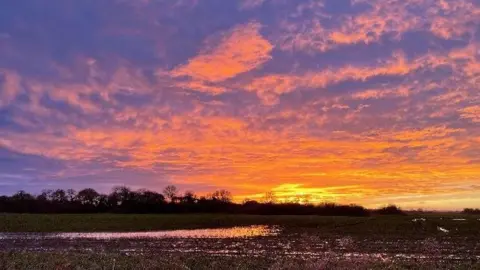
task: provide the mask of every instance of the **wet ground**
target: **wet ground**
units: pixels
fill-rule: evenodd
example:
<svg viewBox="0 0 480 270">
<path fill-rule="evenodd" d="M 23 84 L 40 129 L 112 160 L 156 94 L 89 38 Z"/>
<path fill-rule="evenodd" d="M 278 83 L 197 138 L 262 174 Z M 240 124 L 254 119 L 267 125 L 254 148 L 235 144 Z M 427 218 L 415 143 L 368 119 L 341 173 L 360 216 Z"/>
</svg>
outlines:
<svg viewBox="0 0 480 270">
<path fill-rule="evenodd" d="M 309 259 L 350 260 L 370 260 L 382 262 L 403 262 L 407 261 L 424 262 L 441 262 L 445 264 L 455 264 L 461 262 L 476 262 L 480 260 L 480 242 L 474 237 L 449 235 L 448 229 L 439 227 L 439 236 L 425 238 L 421 236 L 404 238 L 400 235 L 380 236 L 372 235 L 366 236 L 349 236 L 342 234 L 332 234 L 324 235 L 315 229 L 303 230 L 296 230 L 286 229 L 279 226 L 247 226 L 219 229 L 179 230 L 167 231 L 137 232 L 51 233 L 0 233 L 0 251 L 45 252 L 119 253 L 129 256 L 165 256 L 171 254 L 193 255 L 255 257 Z M 424 222 L 424 220 L 412 220 L 412 222 Z"/>
</svg>

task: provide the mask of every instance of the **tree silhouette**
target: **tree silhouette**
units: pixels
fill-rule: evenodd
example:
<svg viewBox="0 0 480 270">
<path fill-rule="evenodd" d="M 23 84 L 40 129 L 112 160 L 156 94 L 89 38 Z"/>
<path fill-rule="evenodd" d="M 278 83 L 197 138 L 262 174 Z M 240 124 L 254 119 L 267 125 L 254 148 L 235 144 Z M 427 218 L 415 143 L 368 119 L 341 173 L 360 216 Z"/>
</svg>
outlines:
<svg viewBox="0 0 480 270">
<path fill-rule="evenodd" d="M 164 188 L 163 193 L 166 198 L 168 198 L 169 202 L 173 203 L 177 197 L 178 191 L 176 186 L 172 185 L 169 185 Z"/>
<path fill-rule="evenodd" d="M 462 213 L 466 214 L 475 215 L 480 215 L 480 210 L 479 208 L 473 209 L 475 208 L 465 208 Z"/>
<path fill-rule="evenodd" d="M 44 189 L 38 197 L 38 199 L 46 201 L 52 200 L 52 198 L 53 190 L 48 189 Z"/>
<path fill-rule="evenodd" d="M 129 188 L 125 186 L 117 186 L 112 189 L 112 191 L 109 196 L 109 201 L 110 201 L 112 205 L 116 205 L 119 206 L 123 205 L 129 201 L 129 199 L 131 199 L 133 194 Z"/>
<path fill-rule="evenodd" d="M 20 190 L 12 196 L 12 200 L 17 201 L 29 201 L 34 200 L 34 196 L 33 196 L 25 191 L 21 190 Z"/>
<path fill-rule="evenodd" d="M 274 192 L 273 191 L 269 191 L 265 193 L 263 200 L 264 203 L 268 204 L 272 204 L 276 203 L 276 197 Z"/>
<path fill-rule="evenodd" d="M 212 199 L 215 200 L 225 203 L 229 203 L 232 202 L 232 196 L 231 192 L 230 192 L 226 190 L 222 189 L 223 190 L 218 190 L 214 192 L 211 196 Z"/>
<path fill-rule="evenodd" d="M 115 186 L 109 194 L 102 194 L 91 188 L 82 189 L 77 193 L 71 189 L 66 191 L 61 189 L 54 190 L 44 190 L 36 197 L 24 191 L 20 191 L 11 196 L 0 196 L 0 212 L 27 213 L 103 213 L 107 212 L 114 213 L 213 213 L 279 215 L 332 215 L 355 216 L 365 216 L 371 214 L 404 214 L 397 206 L 389 206 L 378 210 L 370 211 L 358 205 L 339 205 L 331 203 L 327 203 L 316 205 L 310 204 L 308 196 L 298 197 L 297 201 L 278 203 L 273 192 L 267 192 L 261 202 L 246 200 L 241 204 L 234 203 L 231 192 L 224 189 L 218 190 L 207 196 L 198 197 L 193 191 L 186 191 L 182 197 L 175 186 L 169 185 L 163 190 L 163 195 L 157 192 L 144 189 L 134 191 L 125 186 Z M 478 213 L 478 209 L 466 209 L 465 213 Z"/>
<path fill-rule="evenodd" d="M 98 205 L 100 202 L 99 198 L 100 194 L 98 192 L 91 188 L 87 188 L 78 192 L 77 197 L 76 195 L 76 200 L 83 205 L 87 205 L 94 206 Z"/>
<path fill-rule="evenodd" d="M 75 190 L 73 189 L 67 189 L 66 194 L 66 199 L 71 202 L 73 202 L 76 198 L 77 195 Z"/>
<path fill-rule="evenodd" d="M 51 196 L 52 196 L 52 200 L 58 202 L 64 202 L 68 200 L 67 197 L 66 193 L 65 191 L 61 189 L 58 189 L 54 191 Z"/>
<path fill-rule="evenodd" d="M 181 199 L 181 203 L 186 204 L 195 204 L 197 201 L 198 200 L 197 197 L 194 192 L 190 191 L 186 191 L 184 195 Z"/>
</svg>

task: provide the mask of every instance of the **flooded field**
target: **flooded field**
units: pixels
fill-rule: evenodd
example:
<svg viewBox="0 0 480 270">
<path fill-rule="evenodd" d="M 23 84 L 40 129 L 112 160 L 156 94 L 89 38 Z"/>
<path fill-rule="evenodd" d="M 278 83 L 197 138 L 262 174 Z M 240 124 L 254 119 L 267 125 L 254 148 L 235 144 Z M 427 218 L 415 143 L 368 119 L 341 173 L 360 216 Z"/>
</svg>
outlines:
<svg viewBox="0 0 480 270">
<path fill-rule="evenodd" d="M 118 232 L 31 232 L 27 233 L 15 232 L 0 233 L 0 252 L 28 254 L 71 254 L 121 256 L 125 258 L 154 258 L 158 260 L 180 257 L 187 261 L 196 258 L 215 260 L 257 260 L 270 262 L 270 266 L 279 261 L 292 260 L 298 262 L 334 262 L 349 265 L 355 269 L 377 265 L 435 266 L 449 268 L 480 269 L 480 240 L 478 233 L 480 222 L 476 219 L 451 218 L 440 224 L 443 219 L 409 218 L 405 224 L 412 224 L 416 231 L 412 232 L 405 225 L 405 233 L 401 233 L 401 227 L 398 234 L 381 232 L 368 234 L 355 232 L 351 227 L 361 229 L 360 224 L 352 223 L 348 227 L 341 223 L 337 230 L 329 230 L 321 226 L 295 227 L 286 224 L 240 226 L 219 228 Z M 219 265 L 213 269 L 229 269 Z M 276 268 L 266 267 L 266 269 L 285 269 L 279 266 Z M 261 269 L 256 267 L 246 269 Z"/>
<path fill-rule="evenodd" d="M 62 240 L 66 239 L 71 240 L 79 240 L 83 239 L 92 240 L 126 240 L 124 239 L 137 240 L 143 239 L 150 240 L 156 240 L 166 238 L 189 238 L 200 239 L 217 238 L 215 239 L 246 238 L 260 236 L 276 235 L 278 230 L 276 229 L 265 226 L 250 226 L 248 227 L 238 227 L 218 229 L 205 229 L 183 230 L 161 231 L 129 232 L 73 232 L 51 233 L 0 233 L 0 240 L 44 240 L 48 239 L 57 240 Z"/>
</svg>

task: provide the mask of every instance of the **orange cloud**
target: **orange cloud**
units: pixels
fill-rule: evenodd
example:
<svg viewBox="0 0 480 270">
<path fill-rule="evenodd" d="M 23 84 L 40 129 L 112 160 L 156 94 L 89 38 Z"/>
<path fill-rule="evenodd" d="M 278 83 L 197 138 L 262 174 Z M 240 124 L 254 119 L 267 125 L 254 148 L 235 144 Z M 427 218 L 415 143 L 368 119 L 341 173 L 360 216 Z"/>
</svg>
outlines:
<svg viewBox="0 0 480 270">
<path fill-rule="evenodd" d="M 384 36 L 389 35 L 399 40 L 404 34 L 410 31 L 428 31 L 437 36 L 447 39 L 459 37 L 465 34 L 473 34 L 479 21 L 480 8 L 469 0 L 448 1 L 402 0 L 355 0 L 354 5 L 362 4 L 371 5 L 371 10 L 353 15 L 347 15 L 333 16 L 322 13 L 314 19 L 306 19 L 299 23 L 284 20 L 281 24 L 283 30 L 278 39 L 281 49 L 293 51 L 298 50 L 325 52 L 341 46 L 355 44 L 368 44 L 379 41 Z M 301 16 L 306 10 L 311 11 L 312 3 L 308 2 L 301 5 L 291 16 L 295 18 Z M 423 13 L 415 13 L 418 8 L 427 11 Z"/>
<path fill-rule="evenodd" d="M 465 134 L 462 130 L 440 127 L 392 132 L 382 132 L 379 137 L 364 138 L 350 134 L 342 140 L 331 135 L 323 138 L 309 136 L 306 129 L 288 129 L 282 132 L 254 129 L 246 122 L 235 118 L 207 117 L 194 114 L 175 118 L 169 121 L 171 127 L 145 131 L 109 127 L 84 129 L 71 128 L 68 137 L 57 137 L 52 134 L 37 134 L 35 142 L 24 136 L 4 137 L 0 143 L 9 148 L 25 153 L 38 154 L 58 159 L 92 161 L 108 160 L 118 167 L 155 171 L 158 164 L 168 165 L 169 175 L 175 183 L 227 186 L 238 195 L 237 199 L 258 198 L 267 190 L 274 190 L 282 200 L 292 200 L 299 194 L 309 195 L 311 201 L 366 202 L 371 195 L 383 193 L 390 189 L 388 181 L 395 181 L 396 185 L 417 183 L 432 187 L 439 178 L 448 179 L 450 183 L 476 179 L 480 166 L 469 162 L 470 158 L 461 156 L 462 151 L 471 147 L 474 142 L 453 140 L 451 136 Z M 405 159 L 403 152 L 396 152 L 391 149 L 402 151 L 406 147 L 419 148 L 414 160 Z M 379 181 L 385 183 L 385 187 L 376 186 Z M 398 191 L 387 191 L 394 195 L 402 192 Z M 368 162 L 374 162 L 375 166 L 368 166 Z M 111 157 L 123 157 L 117 161 Z"/>
<path fill-rule="evenodd" d="M 212 82 L 220 82 L 246 72 L 254 69 L 271 59 L 270 52 L 274 47 L 265 39 L 259 33 L 261 25 L 253 22 L 248 24 L 238 26 L 223 35 L 218 44 L 212 45 L 212 41 L 207 41 L 207 47 L 197 56 L 193 58 L 185 65 L 179 67 L 172 71 L 172 75 L 176 77 L 183 76 L 187 76 L 196 80 Z"/>
<path fill-rule="evenodd" d="M 353 94 L 352 98 L 357 99 L 364 99 L 362 100 L 371 99 L 379 99 L 387 97 L 408 97 L 410 94 L 410 89 L 406 87 L 401 87 L 397 89 L 371 89 L 354 94 Z"/>
<path fill-rule="evenodd" d="M 435 138 L 439 138 L 446 137 L 449 135 L 454 134 L 460 132 L 464 132 L 464 130 L 458 129 L 452 129 L 444 127 L 429 127 L 431 128 L 426 128 L 418 130 L 411 130 L 403 132 L 394 136 L 394 139 L 403 141 L 422 140 L 431 140 Z"/>
<path fill-rule="evenodd" d="M 480 22 L 480 9 L 473 2 L 464 0 L 460 1 L 450 1 L 443 0 L 437 1 L 436 5 L 429 8 L 428 13 L 432 17 L 431 22 L 430 30 L 436 35 L 443 38 L 448 39 L 459 37 L 467 33 L 473 34 L 475 30 L 475 25 Z"/>
<path fill-rule="evenodd" d="M 229 89 L 226 87 L 217 85 L 203 81 L 195 80 L 188 80 L 190 81 L 176 82 L 173 85 L 176 87 L 187 90 L 201 92 L 213 94 L 220 94 L 225 92 Z"/>
<path fill-rule="evenodd" d="M 468 119 L 475 123 L 480 123 L 480 106 L 470 106 L 472 107 L 468 107 L 461 109 L 461 117 L 467 119 Z"/>
<path fill-rule="evenodd" d="M 302 75 L 282 75 L 284 74 L 269 75 L 255 79 L 245 87 L 249 91 L 256 92 L 259 97 L 263 100 L 265 104 L 275 104 L 277 100 L 276 96 L 293 91 L 299 88 L 324 88 L 331 84 L 349 80 L 353 80 L 364 81 L 370 78 L 377 76 L 393 75 L 398 76 L 405 75 L 421 66 L 422 63 L 408 62 L 401 53 L 397 53 L 390 60 L 373 67 L 363 67 L 347 66 L 335 69 L 329 69 L 318 72 L 308 72 Z"/>
</svg>

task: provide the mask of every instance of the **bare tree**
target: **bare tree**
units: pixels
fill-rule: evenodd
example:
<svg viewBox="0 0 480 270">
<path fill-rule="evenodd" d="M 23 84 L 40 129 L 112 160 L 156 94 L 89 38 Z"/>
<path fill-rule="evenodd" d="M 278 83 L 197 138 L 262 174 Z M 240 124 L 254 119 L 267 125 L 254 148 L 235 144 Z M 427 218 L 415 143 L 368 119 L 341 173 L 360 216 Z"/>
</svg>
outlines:
<svg viewBox="0 0 480 270">
<path fill-rule="evenodd" d="M 197 202 L 197 197 L 193 191 L 186 191 L 184 195 L 181 200 L 183 203 L 192 204 Z"/>
<path fill-rule="evenodd" d="M 152 191 L 147 190 L 145 189 L 141 189 L 136 192 L 136 195 L 135 200 L 139 203 L 150 206 L 155 205 L 160 205 L 164 203 L 165 203 L 165 199 L 163 195 L 159 193 Z"/>
<path fill-rule="evenodd" d="M 273 191 L 269 191 L 265 193 L 263 200 L 264 203 L 270 204 L 274 204 L 277 200 L 274 192 Z"/>
<path fill-rule="evenodd" d="M 212 199 L 214 199 L 223 202 L 228 203 L 232 202 L 232 196 L 231 192 L 228 191 L 224 189 L 216 191 L 212 194 Z"/>
<path fill-rule="evenodd" d="M 46 201 L 52 201 L 53 199 L 52 200 L 52 195 L 54 191 L 50 189 L 44 189 L 38 197 L 39 200 Z"/>
<path fill-rule="evenodd" d="M 132 199 L 133 192 L 127 187 L 125 186 L 117 186 L 112 189 L 112 191 L 109 196 L 109 201 L 110 199 L 111 203 L 115 204 L 119 206 Z"/>
<path fill-rule="evenodd" d="M 302 199 L 301 203 L 305 204 L 306 205 L 307 205 L 311 203 L 312 195 L 310 194 L 304 194 L 303 196 L 302 194 Z"/>
<path fill-rule="evenodd" d="M 169 199 L 170 202 L 174 202 L 175 198 L 177 197 L 178 191 L 177 187 L 173 185 L 169 185 L 164 188 L 163 193 L 166 198 Z"/>
<path fill-rule="evenodd" d="M 25 191 L 21 190 L 14 194 L 11 198 L 14 200 L 18 201 L 33 200 L 35 199 L 35 197 Z"/>
</svg>

